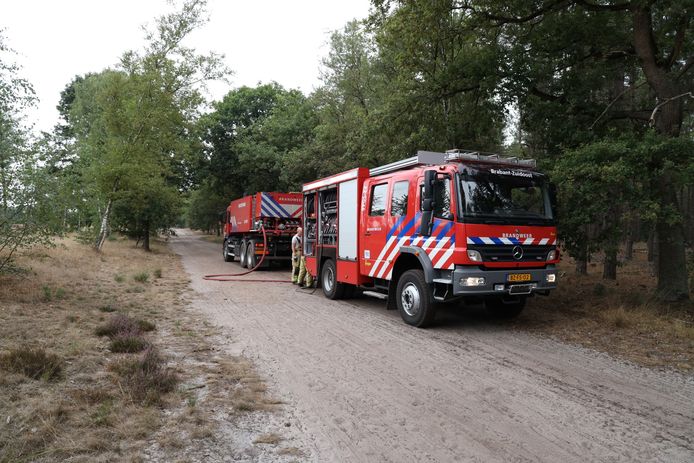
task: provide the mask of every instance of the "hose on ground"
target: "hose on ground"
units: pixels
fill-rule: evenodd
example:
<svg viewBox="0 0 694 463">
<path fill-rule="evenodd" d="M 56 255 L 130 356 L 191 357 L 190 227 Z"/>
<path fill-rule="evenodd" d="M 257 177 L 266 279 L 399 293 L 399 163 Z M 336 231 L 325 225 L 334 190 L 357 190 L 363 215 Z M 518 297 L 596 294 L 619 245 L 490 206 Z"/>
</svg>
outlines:
<svg viewBox="0 0 694 463">
<path fill-rule="evenodd" d="M 258 282 L 287 283 L 291 283 L 291 280 L 263 279 L 252 279 L 234 278 L 239 277 L 252 273 L 262 265 L 265 258 L 265 252 L 267 249 L 267 237 L 265 229 L 261 221 L 260 225 L 263 236 L 263 253 L 260 260 L 258 262 L 253 268 L 244 272 L 237 273 L 213 274 L 204 275 L 202 279 L 210 281 L 223 281 L 246 282 Z"/>
</svg>

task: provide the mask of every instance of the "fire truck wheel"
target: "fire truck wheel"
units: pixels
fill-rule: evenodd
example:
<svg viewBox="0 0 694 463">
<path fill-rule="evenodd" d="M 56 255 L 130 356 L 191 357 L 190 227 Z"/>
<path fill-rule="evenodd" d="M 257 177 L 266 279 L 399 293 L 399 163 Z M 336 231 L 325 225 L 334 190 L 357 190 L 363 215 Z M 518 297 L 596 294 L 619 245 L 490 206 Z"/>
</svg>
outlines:
<svg viewBox="0 0 694 463">
<path fill-rule="evenodd" d="M 321 276 L 321 285 L 324 295 L 328 298 L 334 300 L 343 298 L 345 294 L 345 284 L 336 281 L 336 269 L 335 262 L 331 259 L 327 259 L 323 265 Z"/>
<path fill-rule="evenodd" d="M 255 248 L 256 244 L 254 240 L 250 240 L 247 247 L 246 258 L 246 267 L 249 269 L 253 269 L 257 264 L 257 260 L 255 252 Z"/>
<path fill-rule="evenodd" d="M 498 297 L 486 299 L 485 304 L 487 312 L 495 318 L 508 319 L 513 318 L 519 315 L 525 307 L 526 301 L 526 297 L 519 297 L 514 300 L 505 300 Z"/>
<path fill-rule="evenodd" d="M 398 281 L 396 293 L 396 301 L 399 312 L 405 323 L 418 327 L 424 327 L 430 324 L 434 321 L 436 310 L 435 304 L 431 297 L 430 288 L 427 284 L 422 270 L 414 269 L 403 273 Z"/>
<path fill-rule="evenodd" d="M 247 264 L 247 243 L 245 240 L 241 242 L 240 249 L 240 264 L 242 268 L 246 268 Z"/>
<path fill-rule="evenodd" d="M 225 262 L 231 262 L 234 260 L 233 255 L 229 253 L 227 240 L 224 240 L 223 249 L 223 257 Z"/>
</svg>

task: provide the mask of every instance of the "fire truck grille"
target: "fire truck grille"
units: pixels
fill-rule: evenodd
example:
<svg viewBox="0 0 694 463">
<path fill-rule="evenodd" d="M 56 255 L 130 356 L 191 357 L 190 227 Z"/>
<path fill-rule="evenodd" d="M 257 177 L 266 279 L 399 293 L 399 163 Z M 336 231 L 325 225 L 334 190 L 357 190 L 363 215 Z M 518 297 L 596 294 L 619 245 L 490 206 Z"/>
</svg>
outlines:
<svg viewBox="0 0 694 463">
<path fill-rule="evenodd" d="M 479 251 L 484 262 L 532 262 L 545 261 L 549 251 L 555 248 L 555 246 L 539 246 L 535 245 L 521 246 L 523 253 L 520 259 L 514 258 L 514 245 L 469 245 L 468 249 Z"/>
</svg>

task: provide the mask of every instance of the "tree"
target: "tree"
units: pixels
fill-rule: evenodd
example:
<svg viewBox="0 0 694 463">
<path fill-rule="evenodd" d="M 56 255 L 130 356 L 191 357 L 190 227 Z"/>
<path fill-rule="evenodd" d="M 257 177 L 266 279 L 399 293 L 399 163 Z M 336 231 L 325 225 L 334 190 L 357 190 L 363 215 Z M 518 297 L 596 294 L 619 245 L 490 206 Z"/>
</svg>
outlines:
<svg viewBox="0 0 694 463">
<path fill-rule="evenodd" d="M 259 185 L 263 188 L 268 179 L 258 180 L 257 175 L 266 175 L 273 180 L 270 184 L 275 183 L 278 176 L 275 166 L 275 153 L 255 147 L 258 141 L 256 137 L 264 120 L 268 117 L 276 106 L 281 95 L 286 91 L 276 83 L 270 83 L 251 88 L 245 86 L 231 91 L 220 101 L 213 104 L 213 111 L 202 119 L 200 123 L 203 140 L 208 149 L 202 153 L 208 174 L 211 178 L 211 186 L 219 195 L 229 198 L 238 197 Z M 259 157 L 264 157 L 263 166 L 254 164 L 254 160 L 260 161 Z M 272 170 L 267 173 L 263 168 Z"/>
<path fill-rule="evenodd" d="M 4 268 L 11 260 L 15 250 L 40 242 L 45 242 L 50 231 L 48 225 L 51 210 L 46 197 L 47 193 L 45 172 L 37 164 L 37 157 L 22 116 L 23 110 L 35 103 L 34 91 L 30 83 L 19 75 L 21 68 L 10 60 L 15 52 L 7 46 L 4 37 L 0 30 L 0 269 Z"/>
<path fill-rule="evenodd" d="M 457 2 L 451 6 L 471 16 L 482 30 L 496 30 L 510 65 L 501 69 L 506 88 L 518 103 L 526 141 L 534 151 L 543 154 L 555 153 L 609 136 L 612 129 L 625 130 L 637 140 L 644 140 L 651 124 L 662 137 L 673 138 L 681 136 L 685 115 L 691 114 L 690 99 L 694 45 L 691 16 L 692 2 L 672 0 L 658 2 L 642 0 L 596 2 L 588 0 L 559 1 L 555 0 L 502 2 L 491 0 L 475 2 Z M 683 223 L 677 188 L 679 175 L 671 169 L 673 159 L 668 156 L 649 156 L 648 172 L 656 206 L 655 226 L 659 240 L 658 292 L 665 300 L 688 298 L 687 285 Z"/>
<path fill-rule="evenodd" d="M 209 183 L 205 182 L 197 189 L 191 192 L 187 209 L 187 223 L 190 228 L 201 230 L 210 233 L 214 231 L 218 232 L 221 214 L 232 198 L 225 198 L 220 195 L 210 187 Z"/>
<path fill-rule="evenodd" d="M 307 177 L 296 163 L 298 159 L 305 160 L 310 166 L 320 161 L 306 156 L 304 152 L 313 140 L 315 128 L 318 122 L 312 102 L 297 90 L 287 90 L 275 83 L 260 85 L 254 88 L 243 87 L 230 91 L 221 101 L 214 104 L 214 110 L 200 121 L 200 129 L 206 149 L 202 153 L 201 164 L 209 181 L 204 188 L 227 200 L 257 191 L 282 190 L 299 186 Z"/>
<path fill-rule="evenodd" d="M 182 45 L 184 38 L 204 21 L 204 1 L 191 0 L 184 3 L 180 11 L 158 18 L 155 30 L 147 33 L 148 44 L 142 54 L 132 51 L 124 54 L 118 69 L 103 71 L 74 84 L 76 94 L 70 105 L 69 119 L 77 139 L 78 152 L 84 163 L 85 178 L 91 178 L 91 189 L 102 204 L 100 230 L 95 242 L 95 249 L 100 250 L 108 234 L 115 201 L 123 210 L 123 201 L 130 201 L 128 227 L 140 229 L 147 248 L 149 235 L 159 227 L 170 226 L 180 198 L 174 191 L 186 185 L 186 161 L 192 149 L 190 135 L 203 100 L 199 87 L 209 80 L 222 78 L 228 73 L 217 54 L 203 56 Z M 162 201 L 175 202 L 166 205 Z M 140 214 L 136 219 L 131 214 Z"/>
</svg>

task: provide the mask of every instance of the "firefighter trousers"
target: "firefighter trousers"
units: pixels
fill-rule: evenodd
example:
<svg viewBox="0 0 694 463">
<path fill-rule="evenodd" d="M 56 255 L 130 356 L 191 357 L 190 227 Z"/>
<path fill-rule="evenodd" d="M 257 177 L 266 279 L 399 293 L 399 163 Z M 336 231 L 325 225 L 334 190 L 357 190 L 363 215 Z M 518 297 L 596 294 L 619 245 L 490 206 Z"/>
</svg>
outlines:
<svg viewBox="0 0 694 463">
<path fill-rule="evenodd" d="M 308 287 L 313 287 L 313 276 L 307 271 L 306 266 L 306 261 L 305 256 L 301 256 L 300 263 L 300 268 L 298 278 L 298 285 L 304 285 Z"/>
<path fill-rule="evenodd" d="M 296 252 L 294 253 L 293 253 L 291 262 L 292 266 L 292 283 L 297 284 L 295 283 L 299 283 L 300 262 L 301 258 L 299 254 L 299 253 Z"/>
</svg>

